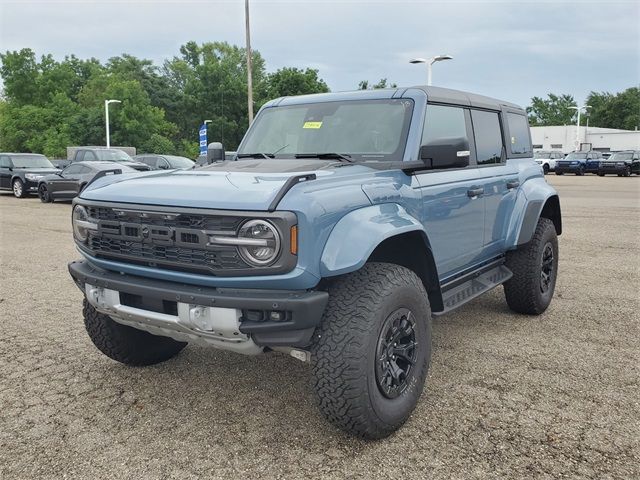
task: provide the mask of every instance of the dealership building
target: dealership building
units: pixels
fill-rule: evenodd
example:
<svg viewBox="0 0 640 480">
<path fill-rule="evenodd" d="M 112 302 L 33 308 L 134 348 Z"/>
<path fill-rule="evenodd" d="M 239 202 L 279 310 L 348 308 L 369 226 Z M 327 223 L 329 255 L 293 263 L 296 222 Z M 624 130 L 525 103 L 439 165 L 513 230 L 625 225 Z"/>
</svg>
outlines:
<svg viewBox="0 0 640 480">
<path fill-rule="evenodd" d="M 612 152 L 624 150 L 640 150 L 640 130 L 625 130 L 582 126 L 579 130 L 579 150 L 593 150 L 605 152 Z M 534 150 L 559 150 L 566 154 L 576 150 L 576 126 L 567 125 L 559 126 L 531 127 L 532 142 Z"/>
</svg>

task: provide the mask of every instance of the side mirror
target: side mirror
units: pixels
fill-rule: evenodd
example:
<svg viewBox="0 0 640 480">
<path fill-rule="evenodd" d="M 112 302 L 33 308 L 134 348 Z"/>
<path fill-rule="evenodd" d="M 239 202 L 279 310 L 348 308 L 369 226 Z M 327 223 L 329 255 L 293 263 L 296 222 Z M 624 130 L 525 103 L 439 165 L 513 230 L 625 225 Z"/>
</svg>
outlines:
<svg viewBox="0 0 640 480">
<path fill-rule="evenodd" d="M 425 164 L 425 168 L 431 169 L 463 168 L 469 165 L 470 154 L 469 147 L 469 140 L 465 137 L 455 137 L 451 138 L 443 138 L 435 140 L 428 144 L 424 145 L 420 148 L 420 158 Z"/>
<path fill-rule="evenodd" d="M 222 143 L 218 142 L 213 142 L 208 145 L 207 150 L 207 163 L 209 164 L 214 162 L 223 161 L 225 160 L 225 151 Z"/>
</svg>

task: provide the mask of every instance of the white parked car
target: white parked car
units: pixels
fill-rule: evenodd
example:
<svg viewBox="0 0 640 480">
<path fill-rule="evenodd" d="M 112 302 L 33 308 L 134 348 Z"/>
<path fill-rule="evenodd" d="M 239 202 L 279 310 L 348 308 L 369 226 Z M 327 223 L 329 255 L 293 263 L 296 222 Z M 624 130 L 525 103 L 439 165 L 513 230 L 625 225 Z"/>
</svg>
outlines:
<svg viewBox="0 0 640 480">
<path fill-rule="evenodd" d="M 541 165 L 545 174 L 551 171 L 555 171 L 556 161 L 564 158 L 564 154 L 559 151 L 541 151 L 543 150 L 534 152 L 534 158 L 537 163 Z"/>
</svg>

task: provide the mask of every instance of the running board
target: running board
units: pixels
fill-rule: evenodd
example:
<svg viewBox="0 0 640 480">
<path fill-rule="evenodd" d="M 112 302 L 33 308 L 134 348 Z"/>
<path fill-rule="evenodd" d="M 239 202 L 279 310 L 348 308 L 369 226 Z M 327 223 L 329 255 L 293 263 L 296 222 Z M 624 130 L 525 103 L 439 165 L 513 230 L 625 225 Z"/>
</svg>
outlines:
<svg viewBox="0 0 640 480">
<path fill-rule="evenodd" d="M 444 290 L 442 293 L 443 299 L 444 310 L 440 312 L 433 312 L 433 316 L 438 316 L 443 315 L 465 304 L 471 300 L 505 282 L 511 278 L 513 274 L 505 265 L 500 265 L 487 271 L 479 273 L 472 278 L 460 284 Z"/>
</svg>

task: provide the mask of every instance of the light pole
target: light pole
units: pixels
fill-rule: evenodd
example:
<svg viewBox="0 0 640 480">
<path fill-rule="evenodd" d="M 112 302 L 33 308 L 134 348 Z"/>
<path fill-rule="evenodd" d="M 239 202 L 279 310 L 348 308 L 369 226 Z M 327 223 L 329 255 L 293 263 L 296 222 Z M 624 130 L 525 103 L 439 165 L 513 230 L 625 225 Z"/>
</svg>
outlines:
<svg viewBox="0 0 640 480">
<path fill-rule="evenodd" d="M 580 145 L 580 125 L 581 111 L 585 111 L 586 114 L 587 109 L 592 108 L 588 105 L 585 105 L 581 106 L 574 106 L 568 107 L 577 111 L 576 137 L 576 142 L 575 151 L 579 151 Z"/>
<path fill-rule="evenodd" d="M 105 115 L 106 137 L 106 147 L 110 149 L 110 140 L 109 119 L 109 104 L 114 103 L 121 103 L 121 101 L 119 100 L 112 99 L 110 100 L 105 100 L 104 105 L 105 103 Z"/>
<path fill-rule="evenodd" d="M 252 63 L 251 56 L 250 33 L 249 6 L 249 0 L 245 0 L 245 13 L 246 47 L 247 78 L 248 102 L 248 114 L 249 124 L 251 124 L 253 119 L 253 105 L 252 82 Z"/>
<path fill-rule="evenodd" d="M 432 85 L 432 64 L 439 61 L 450 60 L 454 58 L 449 55 L 438 55 L 428 59 L 418 58 L 411 59 L 409 63 L 413 64 L 417 64 L 426 63 L 427 65 L 427 85 L 430 86 Z"/>
</svg>

